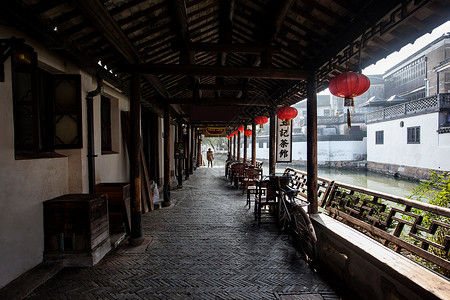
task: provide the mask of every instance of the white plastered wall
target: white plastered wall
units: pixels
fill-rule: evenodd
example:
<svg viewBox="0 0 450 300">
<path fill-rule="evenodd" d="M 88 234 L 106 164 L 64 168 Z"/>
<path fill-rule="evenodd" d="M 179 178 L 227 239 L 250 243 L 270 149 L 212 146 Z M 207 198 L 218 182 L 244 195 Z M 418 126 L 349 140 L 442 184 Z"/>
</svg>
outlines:
<svg viewBox="0 0 450 300">
<path fill-rule="evenodd" d="M 437 170 L 446 171 L 450 171 L 450 154 L 449 133 L 439 134 L 435 131 L 438 129 L 438 113 L 432 113 L 384 122 L 375 123 L 367 125 L 367 158 L 368 162 L 373 162 Z M 407 144 L 407 127 L 420 126 L 420 144 Z M 384 144 L 378 145 L 375 144 L 375 132 L 384 130 Z M 400 121 L 403 121 L 403 127 L 400 127 Z"/>
<path fill-rule="evenodd" d="M 20 38 L 25 38 L 27 44 L 31 45 L 37 53 L 40 67 L 47 68 L 53 72 L 72 74 L 81 74 L 81 96 L 83 123 L 83 149 L 56 150 L 65 157 L 21 160 L 15 160 L 14 147 L 13 105 L 12 99 L 11 70 L 10 58 L 4 63 L 5 81 L 0 83 L 0 226 L 0 288 L 4 286 L 20 275 L 42 262 L 44 249 L 43 218 L 43 202 L 50 199 L 69 193 L 88 193 L 87 150 L 87 126 L 85 97 L 87 92 L 94 90 L 97 86 L 95 78 L 82 71 L 69 62 L 44 49 L 39 43 L 30 39 L 21 33 L 4 26 L 0 26 L 0 38 L 9 38 L 13 36 Z M 95 124 L 96 152 L 99 156 L 96 160 L 96 183 L 107 181 L 116 182 L 128 180 L 128 161 L 123 146 L 120 127 L 114 129 L 119 136 L 119 153 L 105 157 L 101 154 L 100 101 L 98 96 L 95 100 L 94 116 Z M 119 110 L 128 110 L 128 100 L 117 91 L 111 88 L 106 88 L 106 92 L 115 99 Z M 112 120 L 117 120 L 118 116 Z"/>
</svg>

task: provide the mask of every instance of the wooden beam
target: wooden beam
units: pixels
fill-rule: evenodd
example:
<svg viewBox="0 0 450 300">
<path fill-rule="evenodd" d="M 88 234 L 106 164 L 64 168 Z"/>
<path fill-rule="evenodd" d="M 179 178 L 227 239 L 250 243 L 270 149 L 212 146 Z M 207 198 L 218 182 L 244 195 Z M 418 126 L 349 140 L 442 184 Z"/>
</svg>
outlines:
<svg viewBox="0 0 450 300">
<path fill-rule="evenodd" d="M 213 76 L 232 77 L 249 78 L 272 79 L 299 80 L 306 80 L 308 72 L 304 70 L 292 69 L 271 68 L 253 67 L 235 67 L 195 65 L 188 66 L 164 64 L 135 64 L 130 68 L 142 73 L 149 74 L 160 74 L 183 75 L 190 76 L 194 75 L 203 76 Z"/>
<path fill-rule="evenodd" d="M 186 5 L 185 0 L 173 0 L 170 2 L 170 6 L 175 18 L 172 18 L 177 25 L 179 35 L 181 40 L 182 46 L 180 56 L 180 60 L 183 65 L 195 65 L 195 57 L 194 52 L 189 49 L 188 45 L 191 41 L 191 39 L 188 28 L 187 20 L 187 16 Z M 200 83 L 198 76 L 193 76 L 192 80 L 195 85 Z M 194 91 L 194 92 L 201 96 L 198 90 Z"/>
<path fill-rule="evenodd" d="M 229 1 L 220 1 L 219 11 L 220 15 L 219 16 L 220 20 L 219 27 L 219 44 L 229 43 L 233 42 L 232 41 L 232 33 L 233 23 L 235 4 L 235 0 L 231 0 Z M 222 52 L 217 55 L 217 65 L 224 66 L 226 65 L 227 54 L 226 52 Z M 216 84 L 224 84 L 224 77 L 216 77 L 215 80 Z M 221 91 L 216 89 L 215 93 L 216 97 L 221 97 Z"/>
<path fill-rule="evenodd" d="M 144 60 L 134 46 L 129 40 L 122 30 L 112 17 L 106 10 L 99 0 L 79 0 L 74 2 L 87 18 L 111 43 L 122 56 L 130 63 L 143 63 Z M 153 75 L 144 76 L 154 87 L 159 94 L 164 98 L 168 98 L 169 94 L 157 76 Z"/>
<path fill-rule="evenodd" d="M 166 100 L 169 104 L 186 104 L 209 105 L 231 105 L 236 106 L 234 105 L 243 106 L 268 106 L 269 104 L 264 100 L 253 100 L 241 98 L 171 98 Z"/>
<path fill-rule="evenodd" d="M 200 84 L 196 87 L 200 90 L 207 90 L 226 91 L 252 91 L 255 90 L 251 87 L 246 86 L 241 84 L 226 84 L 228 85 L 222 84 Z"/>
<path fill-rule="evenodd" d="M 295 0 L 285 0 L 283 1 L 279 1 L 282 3 L 280 3 L 277 11 L 271 25 L 267 28 L 269 33 L 268 38 L 265 42 L 267 43 L 265 44 L 270 44 L 273 40 L 277 36 L 280 29 L 288 13 L 295 2 Z"/>
<path fill-rule="evenodd" d="M 189 50 L 196 52 L 226 53 L 231 53 L 254 54 L 260 54 L 265 52 L 270 51 L 275 54 L 281 54 L 281 48 L 273 46 L 268 45 L 268 46 L 253 44 L 248 44 L 226 43 L 208 43 L 190 43 L 188 46 Z"/>
</svg>

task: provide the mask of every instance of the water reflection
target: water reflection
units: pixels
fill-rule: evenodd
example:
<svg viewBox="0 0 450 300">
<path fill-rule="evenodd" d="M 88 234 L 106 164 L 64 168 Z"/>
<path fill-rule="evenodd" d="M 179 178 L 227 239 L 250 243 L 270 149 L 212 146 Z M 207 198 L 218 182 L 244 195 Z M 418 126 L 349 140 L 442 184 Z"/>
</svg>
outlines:
<svg viewBox="0 0 450 300">
<path fill-rule="evenodd" d="M 395 177 L 366 171 L 337 169 L 329 168 L 318 168 L 318 176 L 339 182 L 356 186 L 380 192 L 385 194 L 389 194 L 404 197 L 410 195 L 413 189 L 418 186 L 418 183 L 402 179 L 395 178 Z M 214 167 L 224 167 L 226 159 L 226 153 L 215 153 Z M 277 164 L 276 173 L 282 173 L 287 166 L 299 170 L 306 171 L 306 168 L 301 166 L 296 166 L 292 164 Z M 268 173 L 268 167 L 267 163 L 264 163 L 263 168 L 263 172 L 266 176 Z"/>
</svg>

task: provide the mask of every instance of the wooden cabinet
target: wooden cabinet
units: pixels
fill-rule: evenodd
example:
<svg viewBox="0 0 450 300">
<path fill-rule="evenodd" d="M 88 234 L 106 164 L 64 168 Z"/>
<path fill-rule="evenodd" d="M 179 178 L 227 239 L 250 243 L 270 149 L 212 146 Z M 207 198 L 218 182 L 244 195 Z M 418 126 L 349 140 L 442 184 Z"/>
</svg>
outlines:
<svg viewBox="0 0 450 300">
<path fill-rule="evenodd" d="M 107 195 L 97 194 L 68 194 L 44 202 L 44 228 L 45 250 L 44 255 L 48 258 L 61 259 L 69 261 L 68 266 L 86 266 L 93 265 L 101 259 L 110 248 L 108 216 L 108 208 Z"/>
<path fill-rule="evenodd" d="M 111 234 L 121 232 L 126 232 L 128 235 L 130 232 L 130 184 L 128 183 L 103 183 L 96 185 L 96 192 L 99 194 L 108 194 L 108 209 L 110 232 Z"/>
</svg>

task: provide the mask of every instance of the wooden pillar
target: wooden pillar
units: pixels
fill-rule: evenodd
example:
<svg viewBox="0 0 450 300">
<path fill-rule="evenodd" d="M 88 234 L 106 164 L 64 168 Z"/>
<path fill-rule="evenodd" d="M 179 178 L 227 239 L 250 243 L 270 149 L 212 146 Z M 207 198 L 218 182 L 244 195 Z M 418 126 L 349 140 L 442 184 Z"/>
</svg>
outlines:
<svg viewBox="0 0 450 300">
<path fill-rule="evenodd" d="M 248 138 L 245 134 L 246 125 L 244 125 L 244 135 L 243 150 L 244 154 L 243 152 L 243 162 L 246 163 L 247 159 L 247 142 Z"/>
<path fill-rule="evenodd" d="M 237 138 L 237 146 L 236 144 L 237 150 L 237 161 L 240 161 L 240 139 L 241 133 L 238 129 L 237 133 L 238 131 Z"/>
<path fill-rule="evenodd" d="M 317 116 L 317 99 L 314 73 L 311 73 L 307 81 L 307 194 L 307 198 L 310 203 L 309 208 L 309 213 L 318 213 L 317 185 Z"/>
<path fill-rule="evenodd" d="M 198 138 L 197 129 L 193 130 L 193 160 L 192 165 L 193 163 L 193 169 L 196 169 L 198 167 L 197 162 L 198 162 L 197 155 L 197 148 Z"/>
<path fill-rule="evenodd" d="M 253 118 L 252 123 L 252 165 L 256 165 L 256 124 Z"/>
<path fill-rule="evenodd" d="M 203 162 L 201 149 L 202 143 L 201 135 L 202 134 L 198 133 L 198 138 L 197 149 L 198 165 L 199 167 L 202 166 L 202 162 Z"/>
<path fill-rule="evenodd" d="M 177 176 L 178 184 L 177 188 L 182 188 L 183 167 L 184 158 L 181 158 L 177 159 Z M 178 127 L 177 125 L 178 133 L 178 142 L 183 144 L 184 140 L 182 124 L 182 120 L 181 117 L 178 117 Z"/>
<path fill-rule="evenodd" d="M 237 138 L 235 134 L 233 137 L 233 159 L 235 162 L 236 158 L 236 138 Z"/>
<path fill-rule="evenodd" d="M 275 146 L 276 140 L 276 109 L 277 108 L 273 107 L 269 110 L 270 116 L 270 121 L 269 142 L 269 174 L 273 174 L 275 173 L 276 165 L 276 144 Z"/>
<path fill-rule="evenodd" d="M 170 206 L 170 183 L 171 179 L 170 168 L 170 157 L 171 159 L 170 146 L 171 141 L 170 124 L 171 108 L 169 103 L 167 101 L 164 105 L 164 176 L 163 199 L 163 206 Z"/>
<path fill-rule="evenodd" d="M 187 173 L 186 175 L 186 179 L 189 179 L 189 175 L 192 174 L 193 174 L 193 166 L 194 148 L 194 129 L 190 123 L 188 126 L 188 131 L 190 135 L 189 149 L 188 162 L 189 160 Z"/>
<path fill-rule="evenodd" d="M 131 220 L 130 241 L 133 245 L 137 245 L 142 244 L 144 240 L 142 230 L 142 224 L 141 217 L 142 213 L 141 206 L 141 186 L 140 169 L 141 165 L 140 154 L 140 146 L 141 142 L 140 127 L 141 112 L 140 103 L 140 74 L 134 71 L 131 75 L 130 98 L 130 147 L 129 151 L 130 163 L 130 208 L 131 212 L 130 216 Z"/>
<path fill-rule="evenodd" d="M 231 158 L 231 138 L 227 138 L 227 160 L 230 160 Z"/>
</svg>

